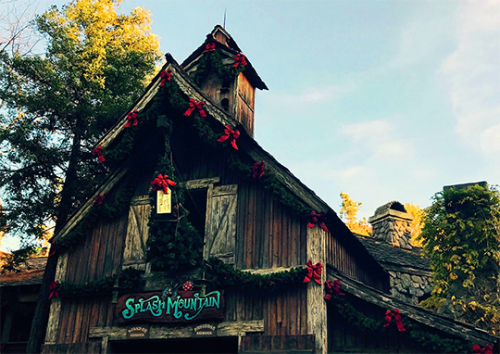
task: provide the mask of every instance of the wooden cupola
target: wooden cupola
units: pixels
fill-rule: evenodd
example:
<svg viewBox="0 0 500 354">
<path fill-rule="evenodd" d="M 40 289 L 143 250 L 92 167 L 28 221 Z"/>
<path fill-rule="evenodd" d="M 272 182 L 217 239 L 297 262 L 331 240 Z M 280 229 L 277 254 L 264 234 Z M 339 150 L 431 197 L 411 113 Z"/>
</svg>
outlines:
<svg viewBox="0 0 500 354">
<path fill-rule="evenodd" d="M 223 66 L 226 72 L 234 67 L 236 54 L 243 54 L 237 44 L 223 27 L 217 25 L 207 37 L 203 44 L 192 53 L 181 65 L 185 72 L 195 80 L 203 93 L 240 123 L 247 131 L 249 135 L 253 137 L 254 129 L 255 89 L 266 90 L 268 89 L 253 67 L 249 60 L 245 56 L 246 64 L 244 71 L 236 75 L 222 75 L 217 66 Z M 208 67 L 206 55 L 210 55 L 213 51 L 207 51 L 207 44 L 217 51 L 217 55 L 210 58 L 217 58 L 217 62 L 210 62 Z"/>
</svg>

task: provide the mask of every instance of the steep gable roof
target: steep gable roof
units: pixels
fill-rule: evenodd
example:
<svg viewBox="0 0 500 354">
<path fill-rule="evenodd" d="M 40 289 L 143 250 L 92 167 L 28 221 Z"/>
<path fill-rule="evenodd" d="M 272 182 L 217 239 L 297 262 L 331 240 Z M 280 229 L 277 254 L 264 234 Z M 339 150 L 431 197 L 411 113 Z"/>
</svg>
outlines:
<svg viewBox="0 0 500 354">
<path fill-rule="evenodd" d="M 314 211 L 325 211 L 327 216 L 327 225 L 331 233 L 340 240 L 348 245 L 356 253 L 360 255 L 368 266 L 385 273 L 385 271 L 380 265 L 367 251 L 356 237 L 352 235 L 346 226 L 332 209 L 325 202 L 266 151 L 248 134 L 243 126 L 202 93 L 197 86 L 170 54 L 166 54 L 166 62 L 160 71 L 153 79 L 146 89 L 144 93 L 96 145 L 101 146 L 105 149 L 124 131 L 128 113 L 136 110 L 140 112 L 144 110 L 157 94 L 162 80 L 160 73 L 170 69 L 172 73 L 171 77 L 176 83 L 183 94 L 198 101 L 205 101 L 204 109 L 208 115 L 207 119 L 212 119 L 219 124 L 222 128 L 228 125 L 239 130 L 241 134 L 238 140 L 238 147 L 256 162 L 266 161 L 266 170 L 274 175 L 285 188 L 295 195 Z M 124 165 L 112 172 L 96 191 L 73 215 L 53 238 L 53 243 L 68 234 L 91 209 L 96 196 L 109 192 L 126 174 L 131 167 L 127 162 Z"/>
<path fill-rule="evenodd" d="M 205 41 L 196 49 L 181 63 L 181 67 L 187 70 L 191 65 L 195 63 L 205 49 L 206 44 L 210 43 L 214 43 L 217 49 L 221 50 L 224 53 L 231 58 L 242 52 L 241 50 L 234 40 L 226 30 L 218 24 L 206 37 Z M 245 75 L 253 86 L 262 90 L 268 90 L 267 85 L 262 80 L 247 57 L 246 56 L 247 65 L 245 71 Z M 223 34 L 221 36 L 217 34 Z"/>
</svg>

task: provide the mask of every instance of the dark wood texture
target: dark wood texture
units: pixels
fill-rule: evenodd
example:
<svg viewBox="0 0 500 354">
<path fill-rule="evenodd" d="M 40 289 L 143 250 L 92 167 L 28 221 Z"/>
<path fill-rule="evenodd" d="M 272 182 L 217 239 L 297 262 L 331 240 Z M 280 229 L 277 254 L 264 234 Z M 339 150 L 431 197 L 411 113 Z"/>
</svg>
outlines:
<svg viewBox="0 0 500 354">
<path fill-rule="evenodd" d="M 314 335 L 288 335 L 272 336 L 257 334 L 253 334 L 242 337 L 240 349 L 240 353 L 264 353 L 268 352 L 277 353 L 293 353 L 297 354 L 306 353 L 314 353 L 315 343 Z"/>
<path fill-rule="evenodd" d="M 62 353 L 71 354 L 80 354 L 84 353 L 93 354 L 97 354 L 101 353 L 101 341 L 90 341 L 86 342 L 62 344 L 43 345 L 41 353 L 44 354 L 58 354 Z"/>
<path fill-rule="evenodd" d="M 356 252 L 353 248 L 349 248 L 340 238 L 335 237 L 335 235 L 330 235 L 326 239 L 326 253 L 327 263 L 339 270 L 350 277 L 374 288 L 384 291 L 388 291 L 388 275 L 380 274 L 379 269 L 370 267 L 368 263 L 361 257 Z"/>
</svg>

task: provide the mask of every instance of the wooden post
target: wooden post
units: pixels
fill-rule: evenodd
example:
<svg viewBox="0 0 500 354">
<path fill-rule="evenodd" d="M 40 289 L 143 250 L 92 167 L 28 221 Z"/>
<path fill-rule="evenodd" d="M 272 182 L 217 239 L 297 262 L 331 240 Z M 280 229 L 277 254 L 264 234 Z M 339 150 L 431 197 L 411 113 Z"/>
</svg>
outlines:
<svg viewBox="0 0 500 354">
<path fill-rule="evenodd" d="M 315 335 L 315 354 L 326 354 L 328 349 L 327 342 L 327 308 L 324 299 L 324 284 L 326 280 L 326 257 L 325 253 L 326 243 L 326 233 L 318 226 L 307 229 L 307 258 L 315 264 L 320 261 L 324 267 L 321 276 L 321 286 L 313 281 L 307 284 L 307 307 L 308 325 L 309 333 Z"/>
<path fill-rule="evenodd" d="M 53 297 L 51 301 L 49 317 L 45 339 L 45 344 L 55 344 L 58 332 L 59 326 L 59 320 L 61 308 L 61 300 L 57 297 Z M 68 258 L 68 254 L 64 253 L 58 257 L 55 279 L 61 281 L 65 280 L 67 265 Z"/>
</svg>

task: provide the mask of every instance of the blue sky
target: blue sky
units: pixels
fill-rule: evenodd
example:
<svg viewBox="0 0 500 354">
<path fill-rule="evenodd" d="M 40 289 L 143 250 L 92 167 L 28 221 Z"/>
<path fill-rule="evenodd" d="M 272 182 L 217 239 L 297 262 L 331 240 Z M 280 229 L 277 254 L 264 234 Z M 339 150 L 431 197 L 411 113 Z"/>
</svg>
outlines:
<svg viewBox="0 0 500 354">
<path fill-rule="evenodd" d="M 431 197 L 445 185 L 486 180 L 491 184 L 500 184 L 500 1 L 257 1 L 212 1 L 124 0 L 120 8 L 125 13 L 137 6 L 144 6 L 152 12 L 152 32 L 161 36 L 161 50 L 181 62 L 200 44 L 217 23 L 222 25 L 224 10 L 227 10 L 226 30 L 231 34 L 270 89 L 256 94 L 255 137 L 259 144 L 288 168 L 335 210 L 340 211 L 340 191 L 347 192 L 354 200 L 363 202 L 359 216 L 369 218 L 378 206 L 393 200 L 413 203 L 425 207 L 431 205 Z M 42 11 L 50 4 L 60 5 L 67 2 L 39 0 L 37 10 Z"/>
</svg>

